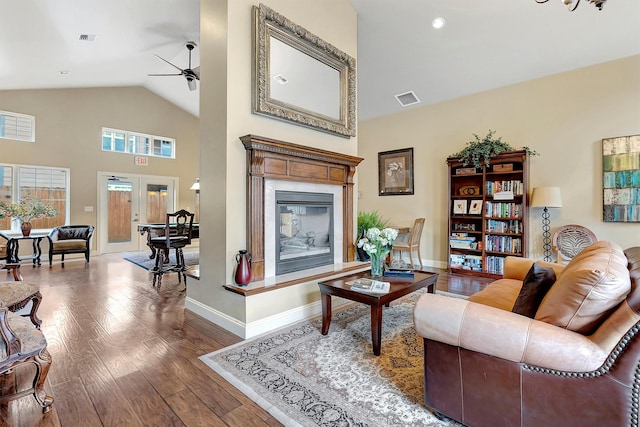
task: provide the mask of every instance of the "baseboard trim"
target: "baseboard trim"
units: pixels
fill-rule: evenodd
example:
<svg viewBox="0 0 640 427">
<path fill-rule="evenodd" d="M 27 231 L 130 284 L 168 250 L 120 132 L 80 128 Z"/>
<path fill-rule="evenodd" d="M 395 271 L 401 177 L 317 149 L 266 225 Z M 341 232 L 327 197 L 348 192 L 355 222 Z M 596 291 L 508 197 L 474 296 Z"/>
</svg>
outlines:
<svg viewBox="0 0 640 427">
<path fill-rule="evenodd" d="M 245 323 L 238 320 L 208 306 L 190 297 L 185 297 L 185 309 L 189 310 L 211 322 L 243 338 L 244 339 Z"/>
<path fill-rule="evenodd" d="M 242 322 L 204 304 L 186 296 L 185 303 L 185 308 L 244 339 L 249 339 L 315 316 L 321 314 L 322 310 L 320 301 L 315 302 L 280 313 L 249 323 Z M 340 298 L 332 298 L 332 307 L 335 309 L 350 302 Z"/>
</svg>

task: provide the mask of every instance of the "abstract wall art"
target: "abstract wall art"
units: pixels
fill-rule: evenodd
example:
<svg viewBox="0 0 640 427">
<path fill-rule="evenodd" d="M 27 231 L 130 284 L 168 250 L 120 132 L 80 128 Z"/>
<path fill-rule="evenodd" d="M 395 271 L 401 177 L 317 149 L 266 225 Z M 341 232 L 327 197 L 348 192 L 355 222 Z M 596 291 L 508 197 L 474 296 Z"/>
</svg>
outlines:
<svg viewBox="0 0 640 427">
<path fill-rule="evenodd" d="M 640 135 L 627 136 L 602 139 L 603 147 L 603 221 L 608 222 L 640 222 Z"/>
</svg>

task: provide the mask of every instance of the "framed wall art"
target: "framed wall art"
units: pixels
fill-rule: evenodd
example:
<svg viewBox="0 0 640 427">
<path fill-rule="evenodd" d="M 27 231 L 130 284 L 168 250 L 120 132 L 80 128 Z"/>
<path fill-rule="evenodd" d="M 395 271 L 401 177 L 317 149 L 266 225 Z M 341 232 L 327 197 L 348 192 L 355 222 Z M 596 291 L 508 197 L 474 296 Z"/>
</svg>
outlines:
<svg viewBox="0 0 640 427">
<path fill-rule="evenodd" d="M 414 189 L 413 151 L 413 148 L 406 148 L 397 150 L 382 152 L 378 152 L 379 180 L 379 196 L 398 195 L 414 195 Z"/>
<path fill-rule="evenodd" d="M 482 200 L 472 200 L 470 206 L 469 210 L 469 214 L 474 215 L 480 215 L 482 212 L 482 204 L 483 204 Z"/>
<path fill-rule="evenodd" d="M 603 221 L 608 222 L 640 222 L 640 135 L 627 136 L 602 139 L 603 149 Z"/>
<path fill-rule="evenodd" d="M 467 201 L 466 199 L 464 200 L 454 200 L 453 205 L 453 214 L 459 215 L 460 214 L 464 215 L 467 214 Z"/>
</svg>

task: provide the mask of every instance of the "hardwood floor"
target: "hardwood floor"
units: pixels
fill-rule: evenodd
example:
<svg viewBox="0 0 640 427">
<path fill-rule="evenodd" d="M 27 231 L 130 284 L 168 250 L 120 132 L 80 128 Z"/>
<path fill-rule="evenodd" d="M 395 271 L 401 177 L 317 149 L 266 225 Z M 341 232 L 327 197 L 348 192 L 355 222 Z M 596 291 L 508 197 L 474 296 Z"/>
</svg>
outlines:
<svg viewBox="0 0 640 427">
<path fill-rule="evenodd" d="M 151 288 L 151 274 L 123 259 L 119 253 L 92 257 L 87 265 L 82 258 L 69 260 L 63 265 L 58 262 L 51 266 L 34 267 L 25 263 L 21 269 L 24 280 L 39 283 L 43 299 L 38 312 L 53 361 L 45 387 L 55 400 L 52 411 L 43 415 L 32 395 L 0 405 L 0 426 L 200 426 L 279 426 L 279 422 L 199 360 L 199 356 L 238 342 L 240 338 L 184 309 L 184 284 L 177 284 L 177 274 L 164 275 L 162 290 L 158 293 Z M 441 270 L 437 290 L 469 295 L 481 289 L 490 280 L 449 275 Z M 13 372 L 0 381 L 0 391 L 8 383 L 28 381 L 28 372 Z M 12 280 L 12 275 L 0 271 L 0 281 Z"/>
</svg>

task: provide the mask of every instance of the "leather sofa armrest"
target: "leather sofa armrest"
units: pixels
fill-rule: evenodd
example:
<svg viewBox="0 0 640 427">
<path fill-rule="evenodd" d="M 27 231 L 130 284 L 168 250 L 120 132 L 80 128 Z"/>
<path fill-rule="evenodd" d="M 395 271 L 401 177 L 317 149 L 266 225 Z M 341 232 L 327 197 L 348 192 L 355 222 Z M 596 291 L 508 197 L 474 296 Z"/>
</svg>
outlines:
<svg viewBox="0 0 640 427">
<path fill-rule="evenodd" d="M 545 368 L 566 371 L 583 372 L 597 369 L 604 361 L 608 354 L 586 336 L 511 312 L 461 299 L 431 294 L 423 294 L 419 299 L 414 310 L 414 322 L 417 333 L 422 337 L 515 362 L 521 362 Z"/>
<path fill-rule="evenodd" d="M 557 277 L 561 274 L 565 266 L 561 264 L 543 261 L 535 260 L 527 258 L 509 256 L 505 258 L 504 271 L 503 277 L 506 279 L 513 279 L 523 281 L 534 262 L 541 266 L 553 269 Z"/>
</svg>

